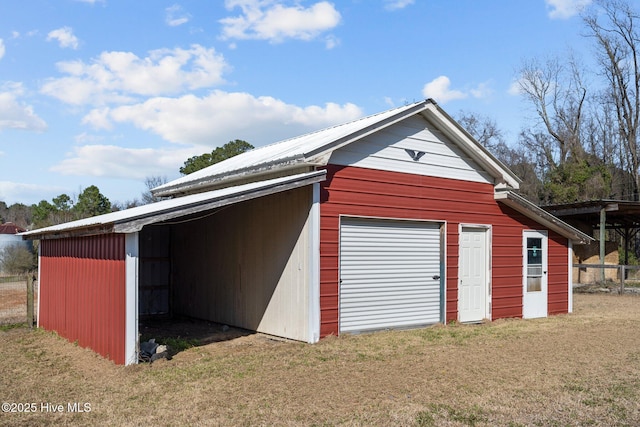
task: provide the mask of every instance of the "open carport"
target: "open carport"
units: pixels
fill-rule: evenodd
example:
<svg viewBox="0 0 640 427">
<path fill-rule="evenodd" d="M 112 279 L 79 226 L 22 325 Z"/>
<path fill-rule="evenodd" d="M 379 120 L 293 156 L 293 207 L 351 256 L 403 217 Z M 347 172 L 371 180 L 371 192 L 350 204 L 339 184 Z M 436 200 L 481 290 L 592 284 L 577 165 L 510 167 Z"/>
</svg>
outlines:
<svg viewBox="0 0 640 427">
<path fill-rule="evenodd" d="M 306 342 L 319 340 L 319 293 L 316 254 L 318 218 L 318 182 L 324 179 L 325 171 L 317 171 L 237 186 L 164 201 L 141 207 L 24 233 L 28 239 L 40 239 L 40 298 L 38 324 L 84 346 L 89 347 L 118 363 L 136 363 L 140 318 L 147 316 L 183 316 L 217 322 Z"/>
</svg>

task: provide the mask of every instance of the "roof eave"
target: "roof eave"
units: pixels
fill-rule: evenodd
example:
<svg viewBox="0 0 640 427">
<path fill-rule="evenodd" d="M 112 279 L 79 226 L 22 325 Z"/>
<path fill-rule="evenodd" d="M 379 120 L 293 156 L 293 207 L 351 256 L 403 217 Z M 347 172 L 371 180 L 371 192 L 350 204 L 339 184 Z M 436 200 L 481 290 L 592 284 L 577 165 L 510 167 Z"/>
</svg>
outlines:
<svg viewBox="0 0 640 427">
<path fill-rule="evenodd" d="M 504 191 L 496 191 L 494 194 L 494 199 L 510 207 L 531 219 L 537 222 L 551 230 L 568 239 L 574 244 L 591 244 L 595 239 L 580 231 L 556 217 L 512 191 L 506 190 Z"/>
<path fill-rule="evenodd" d="M 250 176 L 258 176 L 279 171 L 296 168 L 306 164 L 304 156 L 295 156 L 275 162 L 267 163 L 235 170 L 227 173 L 211 176 L 206 176 L 196 180 L 186 183 L 169 186 L 165 185 L 151 190 L 152 194 L 157 197 L 169 197 L 177 195 L 198 192 L 210 187 L 222 184 L 231 185 L 236 182 L 245 179 Z"/>
<path fill-rule="evenodd" d="M 196 199 L 187 197 L 162 201 L 144 206 L 152 209 L 141 212 L 136 210 L 143 207 L 120 211 L 123 215 L 114 218 L 115 212 L 90 218 L 21 233 L 23 239 L 33 240 L 54 239 L 113 233 L 132 233 L 140 231 L 145 225 L 156 223 L 187 216 L 275 193 L 297 188 L 326 180 L 326 171 L 322 170 L 279 178 L 262 182 L 260 186 L 250 185 L 233 187 L 231 192 L 220 193 L 215 191 L 200 194 Z"/>
<path fill-rule="evenodd" d="M 497 189 L 511 189 L 518 190 L 522 180 L 488 150 L 483 146 L 465 129 L 447 113 L 434 101 L 430 100 L 430 104 L 423 115 L 428 119 L 434 120 L 441 125 L 437 127 L 450 138 L 460 143 L 457 145 L 474 160 L 482 165 L 496 180 L 495 184 Z M 454 126 L 446 126 L 451 123 Z"/>
<path fill-rule="evenodd" d="M 48 231 L 44 228 L 40 230 L 37 229 L 18 234 L 25 240 L 38 240 L 59 239 L 71 237 L 79 237 L 99 235 L 106 234 L 110 234 L 114 232 L 114 223 L 98 223 L 65 230 L 60 230 Z"/>
</svg>

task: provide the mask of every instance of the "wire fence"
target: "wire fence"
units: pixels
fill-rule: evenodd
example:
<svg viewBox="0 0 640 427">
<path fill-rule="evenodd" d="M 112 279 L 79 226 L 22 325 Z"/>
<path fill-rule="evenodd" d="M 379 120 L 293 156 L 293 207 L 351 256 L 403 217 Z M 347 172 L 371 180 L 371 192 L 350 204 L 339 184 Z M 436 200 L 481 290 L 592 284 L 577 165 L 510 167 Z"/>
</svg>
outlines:
<svg viewBox="0 0 640 427">
<path fill-rule="evenodd" d="M 587 264 L 573 264 L 574 270 L 573 278 L 574 280 L 574 288 L 587 287 L 598 287 L 603 288 L 620 293 L 636 293 L 640 294 L 640 266 L 636 265 Z"/>
<path fill-rule="evenodd" d="M 13 276 L 0 276 L 0 325 L 17 324 L 22 324 L 26 323 L 32 327 L 36 321 L 36 312 L 38 292 L 38 285 L 34 275 L 30 274 L 29 275 Z"/>
</svg>

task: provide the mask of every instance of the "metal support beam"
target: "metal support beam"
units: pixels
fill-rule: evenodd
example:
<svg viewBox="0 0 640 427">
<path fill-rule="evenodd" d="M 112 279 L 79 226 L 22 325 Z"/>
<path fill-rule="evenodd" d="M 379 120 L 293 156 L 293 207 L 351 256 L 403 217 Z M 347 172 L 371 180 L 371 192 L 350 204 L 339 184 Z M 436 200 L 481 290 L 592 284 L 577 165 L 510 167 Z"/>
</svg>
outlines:
<svg viewBox="0 0 640 427">
<path fill-rule="evenodd" d="M 606 255 L 605 246 L 605 238 L 606 240 L 605 234 L 606 226 L 605 228 L 606 222 L 606 210 L 603 206 L 600 211 L 600 215 L 599 240 L 600 248 L 599 246 L 600 251 L 599 255 L 600 259 L 600 264 L 605 265 L 605 253 Z M 604 282 L 605 280 L 605 272 L 603 268 L 601 271 L 601 281 Z"/>
</svg>

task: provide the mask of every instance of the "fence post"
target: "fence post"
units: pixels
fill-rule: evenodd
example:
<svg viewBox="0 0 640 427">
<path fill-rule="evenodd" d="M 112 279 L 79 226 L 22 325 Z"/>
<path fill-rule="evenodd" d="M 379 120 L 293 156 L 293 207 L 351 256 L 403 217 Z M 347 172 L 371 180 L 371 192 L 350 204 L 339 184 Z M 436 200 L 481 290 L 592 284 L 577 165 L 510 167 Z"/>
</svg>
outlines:
<svg viewBox="0 0 640 427">
<path fill-rule="evenodd" d="M 29 327 L 33 329 L 34 321 L 34 278 L 33 274 L 28 274 L 27 277 L 27 322 Z"/>
<path fill-rule="evenodd" d="M 625 279 L 626 271 L 626 266 L 624 265 L 620 265 L 620 289 L 619 293 L 622 294 L 624 294 Z"/>
</svg>

